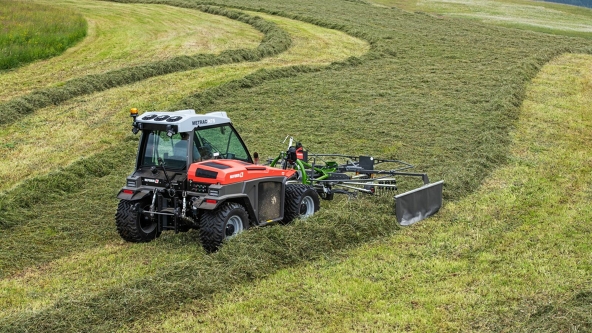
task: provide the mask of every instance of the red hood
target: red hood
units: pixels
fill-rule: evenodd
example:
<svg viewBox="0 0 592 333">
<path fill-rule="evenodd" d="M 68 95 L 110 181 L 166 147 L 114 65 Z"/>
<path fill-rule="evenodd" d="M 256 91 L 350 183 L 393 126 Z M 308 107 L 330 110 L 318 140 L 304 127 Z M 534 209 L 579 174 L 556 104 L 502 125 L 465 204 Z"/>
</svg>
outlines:
<svg viewBox="0 0 592 333">
<path fill-rule="evenodd" d="M 218 184 L 223 185 L 247 181 L 260 178 L 281 176 L 286 177 L 290 177 L 297 171 L 280 169 L 267 166 L 262 166 L 236 160 L 224 159 L 218 160 L 210 160 L 191 164 L 188 173 L 188 180 L 199 183 Z"/>
</svg>

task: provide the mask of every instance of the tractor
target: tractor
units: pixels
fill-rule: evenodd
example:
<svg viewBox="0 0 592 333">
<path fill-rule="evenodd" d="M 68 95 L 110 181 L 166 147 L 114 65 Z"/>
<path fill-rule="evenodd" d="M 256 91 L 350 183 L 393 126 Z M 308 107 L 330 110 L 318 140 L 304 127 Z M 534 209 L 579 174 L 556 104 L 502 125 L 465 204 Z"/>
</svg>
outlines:
<svg viewBox="0 0 592 333">
<path fill-rule="evenodd" d="M 296 176 L 298 171 L 254 164 L 250 153 L 225 112 L 198 114 L 193 110 L 184 110 L 172 112 L 147 112 L 139 116 L 137 109 L 131 109 L 133 120 L 132 133 L 141 132 L 134 172 L 127 177 L 125 186 L 119 191 L 116 218 L 117 231 L 124 240 L 132 242 L 148 242 L 160 236 L 163 230 L 186 231 L 198 228 L 203 247 L 210 252 L 217 250 L 224 240 L 232 237 L 253 226 L 262 226 L 278 222 L 288 223 L 299 217 L 306 218 L 319 210 L 319 195 L 313 186 L 288 181 Z"/>
<path fill-rule="evenodd" d="M 252 227 L 280 223 L 289 223 L 296 219 L 309 217 L 320 209 L 320 199 L 332 200 L 335 194 L 354 196 L 358 193 L 373 194 L 386 191 L 390 193 L 397 190 L 396 176 L 420 177 L 424 184 L 420 187 L 395 196 L 395 214 L 400 225 L 410 225 L 434 214 L 441 208 L 443 181 L 430 183 L 427 174 L 407 172 L 412 165 L 403 161 L 361 156 L 309 153 L 289 135 L 288 148 L 265 165 L 258 164 L 259 156 L 255 152 L 253 158 L 225 112 L 198 114 L 193 110 L 147 112 L 139 116 L 137 109 L 131 109 L 133 134 L 141 132 L 135 168 L 118 195 L 119 202 L 116 215 L 117 230 L 124 240 L 132 242 L 147 242 L 159 237 L 164 230 L 179 232 L 197 229 L 203 246 L 208 252 L 216 251 L 223 242 Z M 392 166 L 392 169 L 381 169 L 377 166 Z"/>
</svg>

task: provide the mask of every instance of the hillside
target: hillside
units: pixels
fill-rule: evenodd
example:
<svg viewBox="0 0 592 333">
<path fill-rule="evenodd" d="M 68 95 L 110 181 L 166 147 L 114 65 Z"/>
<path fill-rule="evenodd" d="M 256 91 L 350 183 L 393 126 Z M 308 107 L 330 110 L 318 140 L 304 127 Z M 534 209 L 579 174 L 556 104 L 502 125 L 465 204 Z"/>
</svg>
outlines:
<svg viewBox="0 0 592 333">
<path fill-rule="evenodd" d="M 265 331 L 503 331 L 536 329 L 553 331 L 590 326 L 587 290 L 592 278 L 590 265 L 589 190 L 591 183 L 585 138 L 589 138 L 590 66 L 592 43 L 588 32 L 564 33 L 555 25 L 551 35 L 534 28 L 515 29 L 478 20 L 401 7 L 376 6 L 365 1 L 261 0 L 162 0 L 107 2 L 51 2 L 78 11 L 95 27 L 78 47 L 61 56 L 1 74 L 2 84 L 0 147 L 2 184 L 0 196 L 0 329 L 5 332 L 258 330 Z M 392 200 L 387 196 L 325 203 L 318 215 L 292 225 L 253 229 L 228 242 L 215 255 L 203 252 L 196 232 L 168 233 L 148 244 L 124 243 L 114 228 L 115 196 L 133 167 L 137 138 L 130 133 L 129 107 L 147 110 L 194 108 L 200 112 L 226 110 L 252 152 L 271 157 L 282 149 L 281 140 L 288 134 L 298 138 L 311 152 L 367 154 L 407 160 L 434 179 L 445 179 L 445 206 L 440 215 L 411 228 L 399 229 L 392 214 Z M 197 31 L 217 38 L 191 40 Z M 120 20 L 135 12 L 136 21 Z M 542 82 L 555 76 L 565 81 Z M 120 45 L 139 42 L 127 50 Z"/>
</svg>

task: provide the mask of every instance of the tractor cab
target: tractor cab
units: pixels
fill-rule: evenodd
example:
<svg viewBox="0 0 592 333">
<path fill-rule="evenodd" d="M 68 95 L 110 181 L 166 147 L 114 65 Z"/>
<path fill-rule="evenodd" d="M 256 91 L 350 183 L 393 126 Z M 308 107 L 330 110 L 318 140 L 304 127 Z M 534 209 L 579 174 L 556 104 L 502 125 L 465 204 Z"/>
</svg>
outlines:
<svg viewBox="0 0 592 333">
<path fill-rule="evenodd" d="M 141 131 L 142 135 L 140 141 L 136 166 L 137 170 L 159 167 L 162 161 L 167 170 L 187 171 L 192 163 L 215 159 L 233 159 L 245 162 L 252 163 L 251 157 L 244 143 L 232 125 L 225 112 L 216 112 L 205 114 L 196 114 L 194 110 L 184 110 L 173 112 L 148 112 L 139 117 L 135 116 L 132 131 L 136 133 Z"/>
</svg>

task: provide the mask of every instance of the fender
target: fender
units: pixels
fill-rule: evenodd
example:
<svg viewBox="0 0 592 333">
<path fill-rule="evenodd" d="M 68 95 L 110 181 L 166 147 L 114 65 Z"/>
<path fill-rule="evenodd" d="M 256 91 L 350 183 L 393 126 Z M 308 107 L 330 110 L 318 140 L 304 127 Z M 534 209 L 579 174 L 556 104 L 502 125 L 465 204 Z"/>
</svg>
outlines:
<svg viewBox="0 0 592 333">
<path fill-rule="evenodd" d="M 220 206 L 222 204 L 227 201 L 238 201 L 235 199 L 239 199 L 241 201 L 250 202 L 248 195 L 241 193 L 237 193 L 239 194 L 225 195 L 220 197 L 210 196 L 202 197 L 201 201 L 199 204 L 198 209 L 213 210 Z"/>
<path fill-rule="evenodd" d="M 130 201 L 137 201 L 151 195 L 152 191 L 146 190 L 142 190 L 132 189 L 125 187 L 120 190 L 120 191 L 117 196 L 118 200 L 119 199 Z"/>
</svg>

